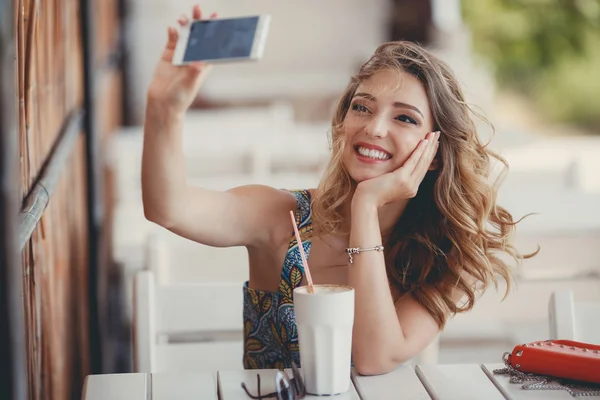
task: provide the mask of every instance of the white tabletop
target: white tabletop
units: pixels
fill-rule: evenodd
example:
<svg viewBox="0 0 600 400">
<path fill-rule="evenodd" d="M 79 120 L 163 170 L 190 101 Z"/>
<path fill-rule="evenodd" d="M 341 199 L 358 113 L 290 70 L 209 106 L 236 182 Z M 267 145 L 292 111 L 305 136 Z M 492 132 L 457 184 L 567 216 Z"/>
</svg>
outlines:
<svg viewBox="0 0 600 400">
<path fill-rule="evenodd" d="M 453 365 L 420 365 L 414 368 L 406 364 L 385 375 L 373 376 L 359 376 L 355 374 L 352 378 L 353 384 L 347 393 L 331 397 L 337 400 L 375 400 L 393 398 L 405 400 L 497 400 L 565 400 L 573 398 L 565 391 L 557 390 L 523 390 L 520 384 L 511 384 L 506 376 L 493 374 L 494 369 L 501 368 L 502 364 L 457 364 Z M 213 373 L 191 372 L 110 374 L 104 375 L 90 375 L 85 379 L 82 400 L 198 400 L 248 400 L 241 386 L 242 381 L 256 395 L 256 373 L 261 374 L 261 395 L 275 391 L 275 370 L 241 370 L 239 371 L 221 371 Z M 600 396 L 592 396 L 585 399 L 600 400 Z M 307 396 L 306 400 L 320 398 L 315 396 Z"/>
<path fill-rule="evenodd" d="M 275 391 L 275 375 L 277 370 L 245 370 L 243 371 L 219 371 L 218 376 L 219 391 L 221 400 L 248 400 L 248 396 L 242 388 L 240 383 L 244 382 L 252 395 L 257 395 L 257 373 L 259 373 L 261 378 L 261 396 Z M 332 396 L 337 400 L 361 400 L 352 383 L 349 391 L 343 394 Z M 304 399 L 321 399 L 324 397 L 307 395 Z M 291 378 L 292 374 L 290 369 L 285 371 Z"/>
<path fill-rule="evenodd" d="M 522 384 L 511 384 L 507 375 L 492 374 L 494 370 L 503 368 L 504 364 L 484 364 L 482 367 L 483 371 L 492 379 L 494 383 L 507 399 L 512 400 L 573 400 L 573 398 L 566 390 L 522 390 L 521 388 Z M 600 400 L 600 396 L 585 396 L 582 398 L 593 400 Z"/>
<path fill-rule="evenodd" d="M 167 400 L 218 400 L 216 373 L 175 372 L 150 374 L 146 373 L 91 375 L 85 378 L 82 399 L 85 400 Z"/>
<path fill-rule="evenodd" d="M 479 365 L 472 364 L 468 365 L 420 365 L 416 367 L 416 373 L 430 395 L 435 400 L 505 400 L 504 397 L 484 372 Z"/>
<path fill-rule="evenodd" d="M 132 373 L 128 374 L 116 374 L 90 375 L 86 377 L 84 382 L 82 400 L 112 399 L 113 400 L 136 400 L 134 399 L 146 400 L 146 394 L 150 385 L 150 375 L 143 373 Z"/>
<path fill-rule="evenodd" d="M 170 399 L 173 400 L 195 400 L 199 399 L 214 400 L 218 400 L 216 373 L 201 373 L 185 372 L 181 373 L 177 372 L 169 372 L 171 373 L 150 374 L 151 378 L 151 399 L 162 400 Z"/>
<path fill-rule="evenodd" d="M 355 373 L 353 379 L 355 386 L 361 398 L 370 400 L 400 398 L 403 400 L 429 400 L 431 399 L 412 367 L 408 365 L 403 365 L 395 370 L 385 375 L 373 376 L 361 376 Z"/>
</svg>

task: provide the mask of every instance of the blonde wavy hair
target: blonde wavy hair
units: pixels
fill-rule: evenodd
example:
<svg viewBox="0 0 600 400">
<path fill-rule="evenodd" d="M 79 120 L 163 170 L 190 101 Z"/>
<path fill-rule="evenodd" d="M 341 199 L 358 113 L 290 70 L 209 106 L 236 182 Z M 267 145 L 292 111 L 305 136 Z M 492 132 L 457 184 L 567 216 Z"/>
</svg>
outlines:
<svg viewBox="0 0 600 400">
<path fill-rule="evenodd" d="M 498 188 L 508 169 L 508 163 L 480 141 L 472 116 L 481 117 L 471 109 L 466 102 L 458 81 L 448 66 L 420 46 L 409 42 L 390 42 L 379 45 L 374 54 L 351 80 L 339 102 L 333 118 L 331 136 L 332 156 L 314 197 L 313 204 L 314 235 L 342 232 L 343 210 L 351 198 L 356 184 L 345 169 L 342 159 L 345 144 L 344 121 L 354 95 L 360 83 L 380 70 L 404 71 L 417 77 L 426 90 L 434 120 L 434 130 L 441 130 L 439 149 L 436 157 L 437 169 L 428 172 L 420 186 L 417 195 L 412 199 L 391 233 L 384 238 L 387 274 L 391 285 L 401 296 L 411 295 L 428 310 L 442 329 L 449 315 L 467 311 L 474 307 L 477 290 L 485 290 L 492 281 L 497 288 L 497 276 L 506 279 L 508 295 L 511 279 L 511 269 L 499 254 L 504 253 L 518 262 L 535 254 L 521 255 L 509 241 L 517 223 L 508 211 L 496 204 Z M 498 161 L 503 170 L 497 179 L 491 180 L 492 160 Z M 455 289 L 467 297 L 462 306 L 456 303 Z"/>
</svg>

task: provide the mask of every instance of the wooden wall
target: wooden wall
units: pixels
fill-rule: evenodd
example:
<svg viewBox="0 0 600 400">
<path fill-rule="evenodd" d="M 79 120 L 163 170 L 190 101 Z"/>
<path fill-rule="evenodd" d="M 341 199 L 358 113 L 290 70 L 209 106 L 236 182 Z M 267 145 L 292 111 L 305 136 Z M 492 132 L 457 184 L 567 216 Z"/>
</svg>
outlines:
<svg viewBox="0 0 600 400">
<path fill-rule="evenodd" d="M 82 131 L 41 220 L 22 254 L 24 278 L 24 302 L 26 319 L 29 390 L 31 399 L 80 399 L 84 377 L 91 372 L 90 355 L 90 344 L 88 286 L 88 241 L 85 137 Z M 80 29 L 79 0 L 13 0 L 16 8 L 18 91 L 19 108 L 20 194 L 23 199 L 27 196 L 39 176 L 72 112 L 83 106 L 83 89 L 82 39 Z M 95 61 L 98 66 L 98 80 L 96 116 L 103 144 L 120 123 L 120 72 L 115 65 L 106 67 L 105 61 L 114 50 L 119 26 L 116 0 L 94 1 L 96 24 L 96 46 Z M 110 207 L 110 190 L 107 190 L 106 204 Z"/>
</svg>

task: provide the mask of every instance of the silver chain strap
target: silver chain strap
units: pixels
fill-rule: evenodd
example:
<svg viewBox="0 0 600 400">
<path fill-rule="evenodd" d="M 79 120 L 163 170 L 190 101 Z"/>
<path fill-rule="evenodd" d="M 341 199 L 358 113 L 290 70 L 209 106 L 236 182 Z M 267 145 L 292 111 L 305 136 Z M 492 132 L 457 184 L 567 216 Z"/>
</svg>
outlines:
<svg viewBox="0 0 600 400">
<path fill-rule="evenodd" d="M 522 384 L 522 390 L 566 390 L 572 397 L 595 396 L 600 396 L 600 389 L 569 383 L 560 379 L 547 376 L 531 374 L 516 370 L 508 363 L 509 352 L 505 352 L 502 358 L 506 368 L 492 370 L 494 374 L 510 376 L 509 382 L 512 384 Z"/>
</svg>

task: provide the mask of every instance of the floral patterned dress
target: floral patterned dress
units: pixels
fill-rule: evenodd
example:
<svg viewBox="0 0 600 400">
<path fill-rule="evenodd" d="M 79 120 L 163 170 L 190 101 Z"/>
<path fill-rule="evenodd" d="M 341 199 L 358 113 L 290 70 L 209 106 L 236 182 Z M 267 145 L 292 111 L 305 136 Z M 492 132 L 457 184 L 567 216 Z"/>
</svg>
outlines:
<svg viewBox="0 0 600 400">
<path fill-rule="evenodd" d="M 279 369 L 291 367 L 292 360 L 300 367 L 298 336 L 293 305 L 293 290 L 300 285 L 304 277 L 304 270 L 298 245 L 294 234 L 292 233 L 282 271 L 278 292 L 267 292 L 248 287 L 248 281 L 244 285 L 244 369 Z M 311 204 L 310 193 L 306 190 L 290 192 L 297 198 L 296 221 L 301 234 L 312 232 Z M 311 242 L 308 238 L 302 243 L 307 259 L 311 248 Z"/>
</svg>

